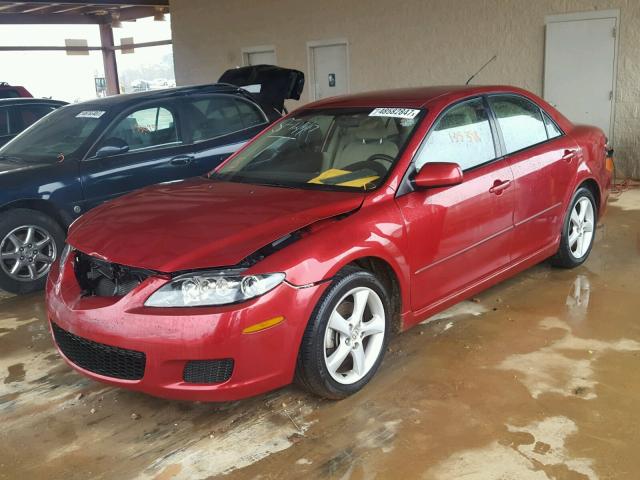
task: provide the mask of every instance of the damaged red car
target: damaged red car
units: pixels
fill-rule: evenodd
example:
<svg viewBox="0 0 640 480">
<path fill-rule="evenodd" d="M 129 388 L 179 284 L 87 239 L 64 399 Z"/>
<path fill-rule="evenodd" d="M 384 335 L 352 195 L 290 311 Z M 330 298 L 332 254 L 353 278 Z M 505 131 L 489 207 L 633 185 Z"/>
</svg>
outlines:
<svg viewBox="0 0 640 480">
<path fill-rule="evenodd" d="M 72 224 L 64 253 L 50 272 L 46 295 L 52 335 L 61 355 L 75 370 L 99 381 L 168 398 L 208 401 L 226 401 L 251 396 L 294 382 L 317 394 L 337 400 L 359 390 L 372 379 L 381 364 L 389 338 L 453 304 L 547 258 L 562 268 L 582 265 L 593 245 L 597 219 L 604 213 L 611 180 L 611 160 L 605 135 L 595 127 L 575 126 L 545 101 L 526 91 L 510 87 L 435 87 L 376 92 L 328 99 L 305 106 L 272 125 L 206 177 L 148 187 L 94 209 Z"/>
</svg>

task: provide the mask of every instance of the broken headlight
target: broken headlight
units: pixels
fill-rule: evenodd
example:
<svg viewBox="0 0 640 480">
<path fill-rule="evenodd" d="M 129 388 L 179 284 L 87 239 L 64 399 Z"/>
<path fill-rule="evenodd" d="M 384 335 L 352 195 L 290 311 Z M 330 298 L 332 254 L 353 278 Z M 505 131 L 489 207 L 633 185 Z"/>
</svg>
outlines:
<svg viewBox="0 0 640 480">
<path fill-rule="evenodd" d="M 180 307 L 225 305 L 245 301 L 267 293 L 285 280 L 285 273 L 278 273 L 247 275 L 243 275 L 237 272 L 230 272 L 212 271 L 210 272 L 194 272 L 177 277 L 153 293 L 145 302 L 145 306 L 154 307 Z"/>
<path fill-rule="evenodd" d="M 69 257 L 69 256 L 73 249 L 69 244 L 65 244 L 65 246 L 61 253 L 60 258 L 60 270 L 62 271 Z"/>
</svg>

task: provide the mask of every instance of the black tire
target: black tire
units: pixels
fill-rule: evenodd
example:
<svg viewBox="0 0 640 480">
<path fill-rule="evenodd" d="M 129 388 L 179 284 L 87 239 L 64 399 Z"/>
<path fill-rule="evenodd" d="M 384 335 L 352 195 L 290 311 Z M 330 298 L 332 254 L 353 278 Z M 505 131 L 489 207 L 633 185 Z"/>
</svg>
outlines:
<svg viewBox="0 0 640 480">
<path fill-rule="evenodd" d="M 391 311 L 388 293 L 380 281 L 372 274 L 365 270 L 353 267 L 346 267 L 335 277 L 318 302 L 307 325 L 301 344 L 298 356 L 295 379 L 297 383 L 307 390 L 319 396 L 331 399 L 341 399 L 353 394 L 363 388 L 375 374 L 384 357 L 390 335 L 390 317 Z M 355 287 L 366 287 L 376 292 L 383 304 L 385 316 L 385 329 L 382 347 L 374 364 L 365 376 L 355 383 L 349 384 L 343 384 L 336 381 L 329 372 L 324 360 L 325 334 L 330 315 L 344 295 Z"/>
<path fill-rule="evenodd" d="M 0 212 L 0 246 L 7 235 L 14 230 L 22 226 L 31 225 L 36 226 L 49 234 L 55 246 L 56 257 L 60 255 L 64 247 L 65 233 L 58 223 L 48 216 L 36 210 L 24 209 L 21 208 Z M 46 281 L 47 275 L 32 281 L 13 279 L 0 264 L 0 289 L 16 294 L 25 294 L 44 289 Z"/>
<path fill-rule="evenodd" d="M 557 267 L 570 269 L 578 266 L 584 263 L 588 257 L 595 241 L 595 231 L 597 223 L 598 215 L 597 205 L 593 194 L 590 189 L 581 186 L 575 193 L 571 200 L 563 222 L 562 231 L 559 248 L 555 255 L 551 259 L 552 265 Z M 572 252 L 569 243 L 571 213 L 578 202 L 584 198 L 588 199 L 591 203 L 594 214 L 593 234 L 588 249 L 581 258 L 577 258 Z"/>
</svg>

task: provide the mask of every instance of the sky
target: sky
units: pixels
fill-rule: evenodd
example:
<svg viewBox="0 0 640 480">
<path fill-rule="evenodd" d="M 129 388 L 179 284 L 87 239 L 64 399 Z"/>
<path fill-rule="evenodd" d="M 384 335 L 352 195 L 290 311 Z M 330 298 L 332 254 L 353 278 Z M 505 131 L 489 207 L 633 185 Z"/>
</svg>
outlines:
<svg viewBox="0 0 640 480">
<path fill-rule="evenodd" d="M 42 52 L 2 52 L 0 54 L 0 80 L 11 84 L 24 86 L 36 97 L 47 97 L 73 102 L 91 99 L 96 96 L 94 78 L 104 76 L 101 51 L 93 51 L 88 55 L 67 55 L 65 51 Z M 89 46 L 100 46 L 99 30 L 97 25 L 0 25 L 0 46 L 65 46 L 65 39 L 86 39 Z M 135 80 L 149 70 L 150 80 L 155 80 L 159 76 L 156 66 L 160 64 L 166 65 L 171 60 L 172 50 L 170 45 L 138 49 L 132 54 L 117 54 L 120 75 L 123 80 Z M 154 22 L 153 18 L 141 19 L 135 22 L 122 22 L 123 28 L 114 28 L 114 41 L 118 46 L 122 38 L 133 37 L 135 43 L 171 39 L 170 22 L 168 14 L 165 22 Z M 172 75 L 172 69 L 163 68 L 161 76 Z"/>
</svg>

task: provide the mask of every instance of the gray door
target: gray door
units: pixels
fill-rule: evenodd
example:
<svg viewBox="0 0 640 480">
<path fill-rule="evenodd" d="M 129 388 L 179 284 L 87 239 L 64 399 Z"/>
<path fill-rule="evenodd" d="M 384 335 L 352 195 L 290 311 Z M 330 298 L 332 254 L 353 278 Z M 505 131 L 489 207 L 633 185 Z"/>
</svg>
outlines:
<svg viewBox="0 0 640 480">
<path fill-rule="evenodd" d="M 310 63 L 313 74 L 314 84 L 312 88 L 313 99 L 318 100 L 324 98 L 348 93 L 348 83 L 347 44 L 335 44 L 329 45 L 314 46 L 310 47 Z"/>
<path fill-rule="evenodd" d="M 598 126 L 612 139 L 611 130 L 615 74 L 616 18 L 573 19 L 567 16 L 567 21 L 554 21 L 547 23 L 546 30 L 545 74 L 544 97 L 573 122 Z"/>
</svg>

